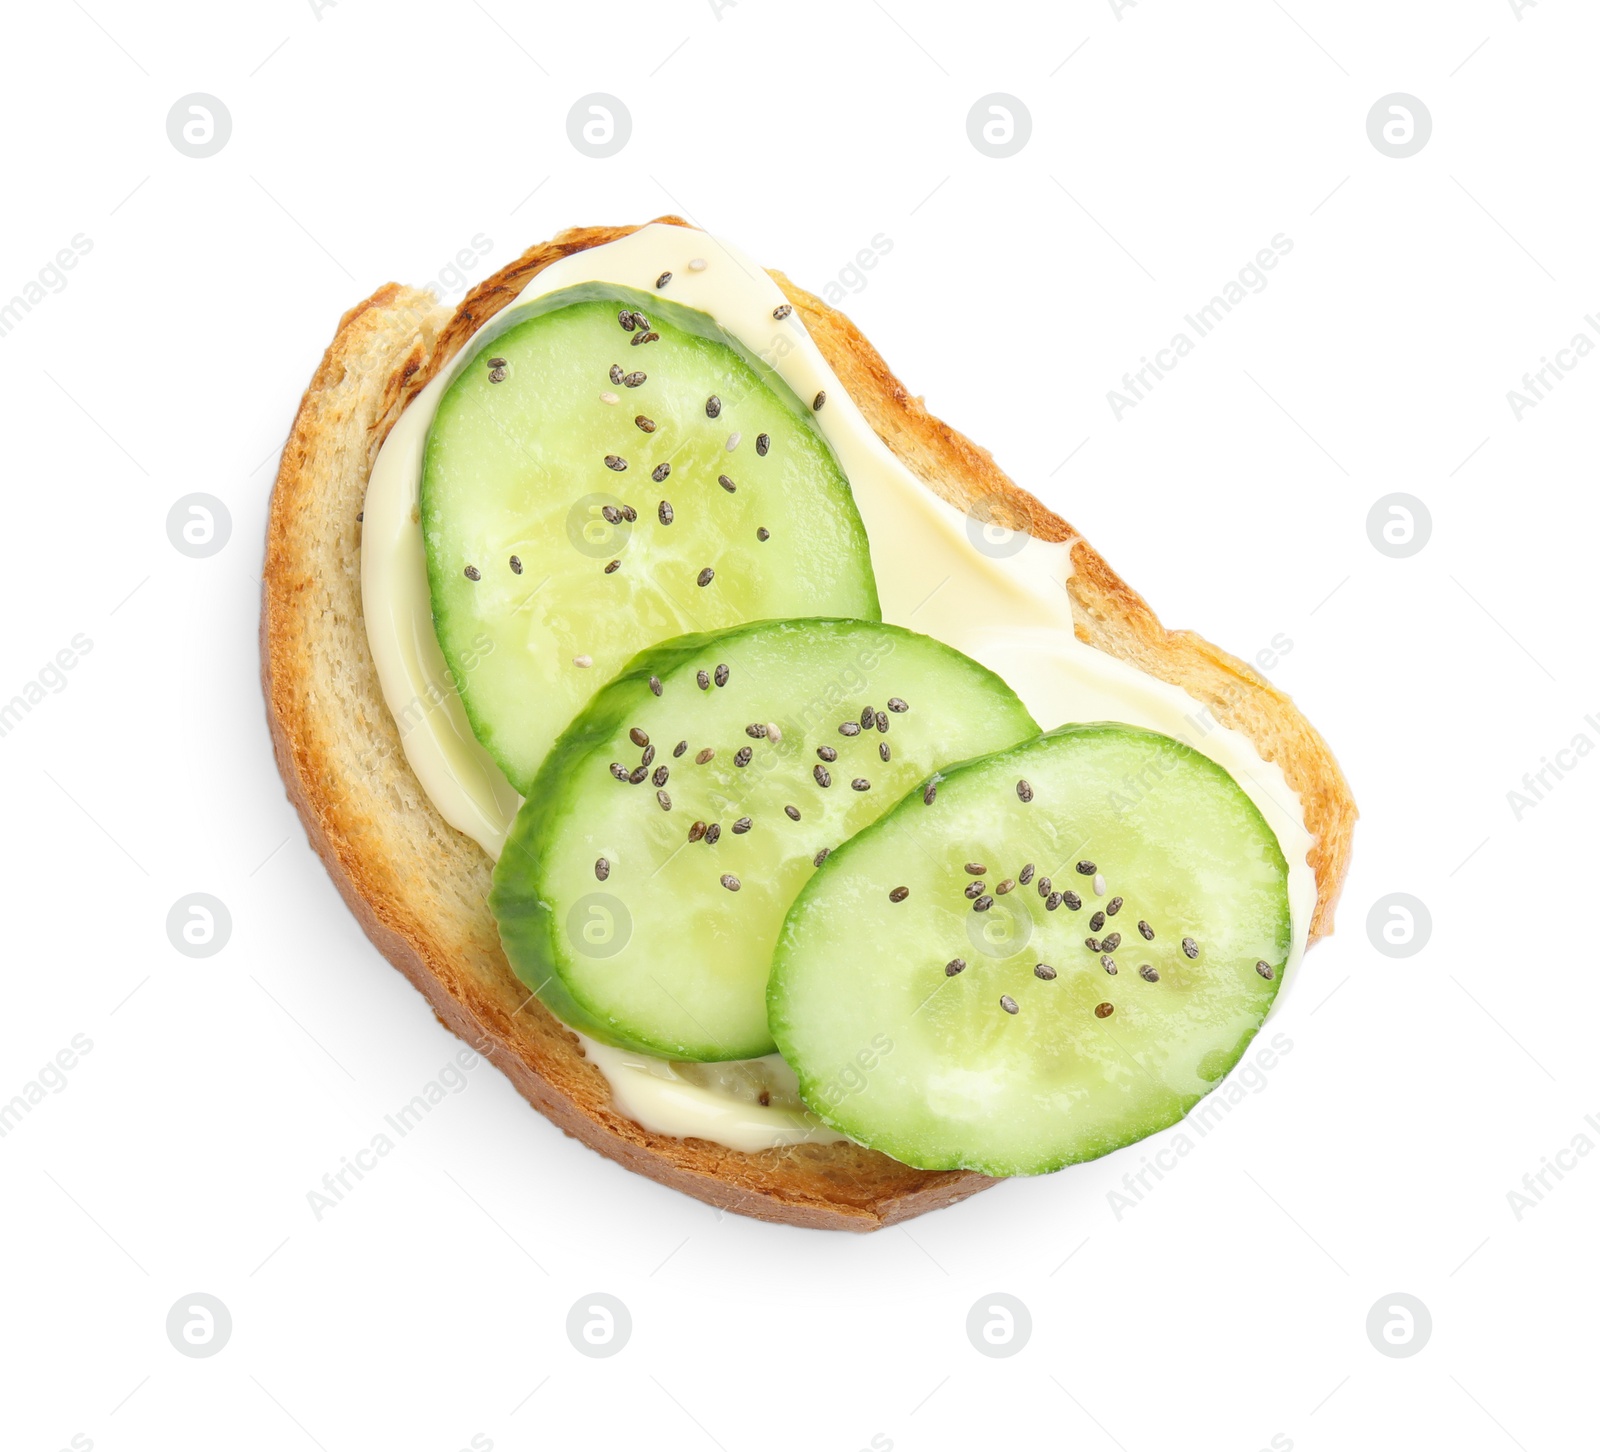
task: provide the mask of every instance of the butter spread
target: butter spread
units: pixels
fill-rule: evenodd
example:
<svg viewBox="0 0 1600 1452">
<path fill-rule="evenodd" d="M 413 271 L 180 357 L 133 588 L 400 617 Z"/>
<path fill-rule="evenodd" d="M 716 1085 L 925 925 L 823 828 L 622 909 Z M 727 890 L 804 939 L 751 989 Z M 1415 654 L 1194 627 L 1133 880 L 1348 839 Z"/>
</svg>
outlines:
<svg viewBox="0 0 1600 1452">
<path fill-rule="evenodd" d="M 1300 801 L 1276 765 L 1263 760 L 1248 737 L 1221 725 L 1188 694 L 1076 639 L 1065 581 L 1071 572 L 1069 542 L 1048 543 L 986 523 L 981 505 L 964 514 L 923 487 L 875 434 L 793 312 L 773 318 L 786 299 L 768 275 L 734 248 L 700 231 L 654 223 L 612 243 L 569 255 L 539 273 L 513 303 L 487 322 L 412 402 L 393 427 L 372 469 L 364 506 L 362 580 L 364 620 L 383 695 L 396 721 L 408 762 L 441 816 L 498 858 L 521 799 L 473 734 L 434 633 L 419 509 L 424 444 L 442 393 L 478 350 L 521 321 L 536 300 L 566 288 L 598 282 L 649 291 L 660 273 L 671 271 L 670 299 L 708 314 L 748 352 L 760 356 L 801 399 L 826 392 L 826 405 L 813 416 L 849 479 L 867 532 L 884 620 L 932 636 L 976 659 L 1006 680 L 1045 729 L 1070 721 L 1113 720 L 1154 729 L 1181 740 L 1223 765 L 1250 796 L 1278 837 L 1287 863 L 1293 941 L 1279 1002 L 1304 951 L 1317 893 Z M 732 1065 L 675 1065 L 579 1037 L 586 1053 L 608 1079 L 617 1108 L 653 1132 L 712 1141 L 746 1151 L 800 1142 L 840 1140 L 802 1106 L 791 1069 L 776 1055 Z"/>
</svg>

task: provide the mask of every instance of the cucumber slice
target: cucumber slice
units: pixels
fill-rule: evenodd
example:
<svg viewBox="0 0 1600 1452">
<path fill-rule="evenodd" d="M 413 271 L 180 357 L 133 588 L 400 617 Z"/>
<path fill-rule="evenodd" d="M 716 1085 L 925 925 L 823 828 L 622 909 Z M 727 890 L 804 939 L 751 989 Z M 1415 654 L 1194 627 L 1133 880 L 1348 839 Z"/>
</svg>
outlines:
<svg viewBox="0 0 1600 1452">
<path fill-rule="evenodd" d="M 1172 738 L 1118 724 L 1073 725 L 936 777 L 931 806 L 920 789 L 834 854 L 799 894 L 780 935 L 769 989 L 770 1027 L 811 1108 L 842 1133 L 917 1168 L 977 1170 L 995 1176 L 1040 1173 L 1104 1154 L 1173 1124 L 1222 1079 L 1257 1032 L 1277 991 L 1292 942 L 1285 858 L 1262 814 L 1221 766 Z"/>
<path fill-rule="evenodd" d="M 474 731 L 516 788 L 526 795 L 547 748 L 593 693 L 640 649 L 659 640 L 759 619 L 816 614 L 878 619 L 879 610 L 866 537 L 847 480 L 806 408 L 765 364 L 747 355 L 705 314 L 627 289 L 588 287 L 551 294 L 532 316 L 485 342 L 443 394 L 426 443 L 420 501 L 436 633 Z"/>
<path fill-rule="evenodd" d="M 751 1058 L 773 1051 L 764 998 L 773 949 L 785 912 L 824 854 L 870 823 L 938 765 L 1035 736 L 1038 728 L 1008 686 L 987 669 L 936 641 L 893 627 L 859 621 L 771 622 L 667 643 L 641 654 L 567 729 L 540 770 L 496 868 L 490 901 L 511 966 L 566 1023 L 604 1041 L 670 1058 L 706 1061 Z"/>
</svg>

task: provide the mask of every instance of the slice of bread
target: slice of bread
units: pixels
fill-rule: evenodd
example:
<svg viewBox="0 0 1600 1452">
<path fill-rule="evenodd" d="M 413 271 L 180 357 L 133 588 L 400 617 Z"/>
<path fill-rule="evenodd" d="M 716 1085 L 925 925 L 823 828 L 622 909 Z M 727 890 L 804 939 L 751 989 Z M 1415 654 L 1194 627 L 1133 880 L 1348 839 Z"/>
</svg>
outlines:
<svg viewBox="0 0 1600 1452">
<path fill-rule="evenodd" d="M 607 1084 L 568 1030 L 531 995 L 507 965 L 487 903 L 492 863 L 474 842 L 444 823 L 409 768 L 369 654 L 361 609 L 361 513 L 370 467 L 395 418 L 430 378 L 541 269 L 563 256 L 612 241 L 636 228 L 571 229 L 531 250 L 469 293 L 452 314 L 428 293 L 389 283 L 345 315 L 303 399 L 283 454 L 269 516 L 261 629 L 263 684 L 278 766 L 312 844 L 373 943 L 423 993 L 446 1028 L 482 1048 L 532 1104 L 568 1133 L 632 1170 L 730 1211 L 801 1226 L 869 1231 L 954 1202 L 994 1183 L 980 1174 L 918 1171 L 854 1144 L 806 1145 L 752 1154 L 649 1132 L 612 1108 Z M 773 272 L 825 357 L 877 432 L 920 482 L 962 510 L 985 501 L 994 519 L 1049 541 L 1070 540 L 1074 571 L 1068 583 L 1078 638 L 1185 690 L 1279 765 L 1303 803 L 1319 895 L 1311 938 L 1327 934 L 1348 861 L 1355 807 L 1339 768 L 1323 740 L 1284 695 L 1244 664 L 1191 633 L 1166 631 L 1147 606 L 1067 524 L 1006 478 L 989 454 L 927 412 L 848 319 Z"/>
</svg>

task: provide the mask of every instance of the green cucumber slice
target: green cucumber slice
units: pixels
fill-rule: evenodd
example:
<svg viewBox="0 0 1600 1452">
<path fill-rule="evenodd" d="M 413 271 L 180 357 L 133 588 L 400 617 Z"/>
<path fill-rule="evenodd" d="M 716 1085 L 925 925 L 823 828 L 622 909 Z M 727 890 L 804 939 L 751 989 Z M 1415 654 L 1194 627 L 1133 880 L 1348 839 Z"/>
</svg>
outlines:
<svg viewBox="0 0 1600 1452">
<path fill-rule="evenodd" d="M 764 995 L 774 944 L 791 901 L 816 870 L 817 857 L 870 823 L 938 765 L 1035 736 L 1038 728 L 1007 684 L 979 664 L 928 637 L 871 622 L 809 620 L 765 623 L 671 642 L 642 653 L 570 724 L 538 774 L 497 866 L 490 900 L 508 958 L 519 975 L 566 1023 L 604 1041 L 670 1058 L 708 1061 L 749 1058 L 772 1052 Z"/>
<path fill-rule="evenodd" d="M 526 319 L 489 338 L 444 392 L 428 436 L 421 485 L 421 510 L 436 633 L 474 731 L 516 788 L 526 795 L 545 752 L 569 720 L 638 650 L 658 640 L 763 618 L 834 615 L 876 620 L 879 609 L 866 537 L 847 481 L 806 407 L 762 361 L 747 354 L 705 314 L 628 289 L 591 287 L 552 294 Z M 645 315 L 648 330 L 618 322 Z"/>
<path fill-rule="evenodd" d="M 831 856 L 793 903 L 777 945 L 769 991 L 770 1027 L 811 1108 L 840 1132 L 917 1168 L 977 1170 L 995 1176 L 1040 1173 L 1104 1154 L 1173 1124 L 1222 1079 L 1257 1032 L 1274 998 L 1292 943 L 1285 858 L 1261 812 L 1221 766 L 1172 738 L 1118 724 L 1073 725 L 935 777 L 931 806 L 921 788 Z M 905 900 L 891 902 L 891 888 L 910 887 Z"/>
</svg>

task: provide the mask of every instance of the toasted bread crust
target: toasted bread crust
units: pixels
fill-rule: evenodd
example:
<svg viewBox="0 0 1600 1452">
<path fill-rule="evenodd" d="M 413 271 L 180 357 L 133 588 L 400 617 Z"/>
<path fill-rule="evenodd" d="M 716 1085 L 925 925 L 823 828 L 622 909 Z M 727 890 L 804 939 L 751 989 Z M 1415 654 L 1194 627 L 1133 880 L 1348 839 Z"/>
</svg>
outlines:
<svg viewBox="0 0 1600 1452">
<path fill-rule="evenodd" d="M 514 300 L 530 278 L 560 257 L 614 240 L 636 228 L 573 228 L 534 248 L 468 293 L 452 315 L 428 294 L 389 283 L 345 315 L 302 401 L 281 461 L 269 516 L 261 626 L 262 678 L 276 758 L 289 795 L 335 884 L 375 945 L 425 996 L 443 1024 L 496 1062 L 528 1100 L 563 1130 L 630 1169 L 735 1213 L 807 1227 L 869 1231 L 954 1202 L 995 1183 L 971 1172 L 921 1172 L 853 1144 L 806 1145 L 748 1155 L 700 1140 L 655 1135 L 614 1110 L 606 1083 L 567 1030 L 524 988 L 504 959 L 486 902 L 492 864 L 476 844 L 444 823 L 410 771 L 379 686 L 361 620 L 359 514 L 372 461 L 400 411 L 487 319 Z M 1279 764 L 1304 804 L 1318 889 L 1313 938 L 1327 932 L 1348 859 L 1354 804 L 1327 746 L 1287 699 L 1247 667 L 1194 635 L 1170 632 L 1071 527 L 1010 481 L 985 451 L 925 411 L 848 319 L 773 273 L 820 348 L 872 425 L 917 478 L 960 509 L 983 503 L 998 521 L 1051 540 L 1071 540 L 1075 572 L 1069 583 L 1078 637 L 1185 689 Z"/>
</svg>

